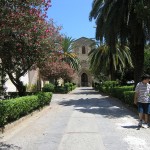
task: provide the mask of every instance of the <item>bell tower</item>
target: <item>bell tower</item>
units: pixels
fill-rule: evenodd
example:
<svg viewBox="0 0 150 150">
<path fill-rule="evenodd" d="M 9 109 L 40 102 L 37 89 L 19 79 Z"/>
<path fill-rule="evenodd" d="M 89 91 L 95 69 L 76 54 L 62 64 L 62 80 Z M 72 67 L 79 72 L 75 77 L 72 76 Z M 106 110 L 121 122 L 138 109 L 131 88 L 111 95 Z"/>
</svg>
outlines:
<svg viewBox="0 0 150 150">
<path fill-rule="evenodd" d="M 81 67 L 79 71 L 77 72 L 77 76 L 73 82 L 75 82 L 78 86 L 89 87 L 87 86 L 92 86 L 92 79 L 93 79 L 92 75 L 89 70 L 89 63 L 88 54 L 95 45 L 95 41 L 88 38 L 82 37 L 74 41 L 73 45 L 74 47 L 73 51 L 75 52 L 78 57 L 80 61 Z"/>
</svg>

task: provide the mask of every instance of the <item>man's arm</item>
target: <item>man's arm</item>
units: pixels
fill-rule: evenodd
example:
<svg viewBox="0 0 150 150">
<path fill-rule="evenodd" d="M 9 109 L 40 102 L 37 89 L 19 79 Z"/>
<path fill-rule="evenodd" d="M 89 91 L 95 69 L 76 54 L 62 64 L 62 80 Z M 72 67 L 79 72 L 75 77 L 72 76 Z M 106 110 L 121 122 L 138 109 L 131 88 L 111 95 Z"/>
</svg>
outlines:
<svg viewBox="0 0 150 150">
<path fill-rule="evenodd" d="M 137 102 L 138 94 L 139 93 L 135 92 L 134 97 L 134 104 L 138 105 L 137 104 Z"/>
</svg>

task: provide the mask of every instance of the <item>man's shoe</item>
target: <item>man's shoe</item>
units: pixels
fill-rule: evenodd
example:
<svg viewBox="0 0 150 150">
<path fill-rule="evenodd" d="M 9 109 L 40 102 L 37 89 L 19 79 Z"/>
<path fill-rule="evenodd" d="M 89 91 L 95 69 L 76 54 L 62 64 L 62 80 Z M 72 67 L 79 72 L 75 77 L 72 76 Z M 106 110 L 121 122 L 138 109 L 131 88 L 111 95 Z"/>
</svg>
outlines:
<svg viewBox="0 0 150 150">
<path fill-rule="evenodd" d="M 144 123 L 142 126 L 142 127 L 147 128 L 149 127 L 148 124 L 149 123 Z"/>
</svg>

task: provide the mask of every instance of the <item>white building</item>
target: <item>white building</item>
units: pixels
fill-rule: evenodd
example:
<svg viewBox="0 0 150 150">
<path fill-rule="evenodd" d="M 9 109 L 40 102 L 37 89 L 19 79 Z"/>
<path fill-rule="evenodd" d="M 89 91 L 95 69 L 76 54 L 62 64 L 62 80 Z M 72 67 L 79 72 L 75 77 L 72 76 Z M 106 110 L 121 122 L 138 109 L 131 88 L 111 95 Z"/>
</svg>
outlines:
<svg viewBox="0 0 150 150">
<path fill-rule="evenodd" d="M 36 70 L 32 70 L 28 71 L 25 75 L 21 77 L 21 82 L 22 80 L 23 84 L 27 86 L 27 90 L 31 91 L 35 89 L 33 88 L 39 89 L 39 84 L 42 84 L 41 86 L 43 85 L 42 83 L 44 82 L 40 81 L 39 83 L 39 72 L 37 68 Z M 12 83 L 10 79 L 8 79 L 5 84 L 6 90 L 6 92 L 16 92 L 17 90 L 16 88 Z M 6 78 L 8 78 L 7 76 Z"/>
</svg>

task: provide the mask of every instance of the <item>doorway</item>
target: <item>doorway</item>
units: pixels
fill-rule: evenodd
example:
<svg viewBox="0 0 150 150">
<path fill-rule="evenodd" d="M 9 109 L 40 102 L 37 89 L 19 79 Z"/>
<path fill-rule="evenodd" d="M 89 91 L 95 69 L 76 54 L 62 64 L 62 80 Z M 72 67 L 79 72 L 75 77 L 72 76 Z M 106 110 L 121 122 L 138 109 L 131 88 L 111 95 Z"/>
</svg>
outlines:
<svg viewBox="0 0 150 150">
<path fill-rule="evenodd" d="M 81 86 L 83 87 L 87 87 L 88 85 L 88 77 L 86 73 L 83 73 L 81 76 Z"/>
</svg>

